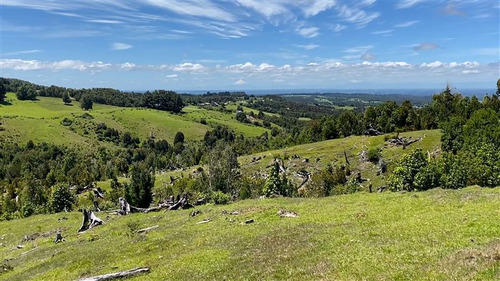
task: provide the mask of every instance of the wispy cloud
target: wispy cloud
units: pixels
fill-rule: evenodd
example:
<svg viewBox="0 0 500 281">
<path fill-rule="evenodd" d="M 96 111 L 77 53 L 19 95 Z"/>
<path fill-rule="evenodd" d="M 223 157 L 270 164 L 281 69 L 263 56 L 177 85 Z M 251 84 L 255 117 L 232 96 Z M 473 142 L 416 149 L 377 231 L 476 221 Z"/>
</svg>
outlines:
<svg viewBox="0 0 500 281">
<path fill-rule="evenodd" d="M 170 75 L 166 75 L 166 78 L 177 78 L 178 76 L 178 74 L 172 74 Z"/>
<path fill-rule="evenodd" d="M 309 44 L 305 45 L 295 45 L 296 47 L 301 48 L 307 50 L 311 50 L 315 49 L 319 47 L 319 45 L 315 44 Z"/>
<path fill-rule="evenodd" d="M 451 15 L 465 17 L 467 13 L 459 11 L 453 3 L 448 3 L 442 11 L 443 13 L 447 15 Z"/>
<path fill-rule="evenodd" d="M 12 56 L 16 55 L 31 54 L 38 53 L 42 52 L 42 50 L 34 49 L 36 50 L 31 50 L 19 51 L 3 53 L 2 55 L 5 56 Z"/>
<path fill-rule="evenodd" d="M 339 24 L 335 24 L 332 28 L 334 31 L 335 32 L 339 32 L 347 28 L 347 26 Z"/>
<path fill-rule="evenodd" d="M 426 1 L 427 0 L 401 0 L 396 4 L 396 8 L 400 9 L 409 8 L 419 3 Z"/>
<path fill-rule="evenodd" d="M 296 29 L 296 32 L 300 35 L 306 38 L 312 38 L 316 37 L 320 35 L 319 28 L 317 27 L 300 27 Z"/>
<path fill-rule="evenodd" d="M 117 42 L 116 42 L 112 44 L 112 49 L 115 50 L 126 50 L 132 48 L 133 46 L 128 44 Z"/>
<path fill-rule="evenodd" d="M 415 46 L 414 47 L 413 49 L 416 51 L 426 50 L 430 50 L 439 48 L 440 46 L 434 43 L 425 42 Z"/>
<path fill-rule="evenodd" d="M 409 21 L 401 23 L 394 25 L 394 27 L 399 28 L 409 27 L 416 24 L 420 22 L 421 21 L 415 20 L 411 21 Z"/>
<path fill-rule="evenodd" d="M 88 19 L 90 20 L 86 20 L 86 22 L 94 23 L 111 24 L 120 24 L 124 22 L 122 21 L 117 20 L 101 19 Z"/>
<path fill-rule="evenodd" d="M 377 35 L 387 35 L 392 33 L 393 32 L 392 28 L 391 30 L 384 30 L 376 31 L 372 32 L 372 34 Z"/>
<path fill-rule="evenodd" d="M 372 61 L 377 59 L 377 56 L 369 52 L 367 52 L 362 55 L 361 55 L 360 59 L 366 61 Z"/>
</svg>

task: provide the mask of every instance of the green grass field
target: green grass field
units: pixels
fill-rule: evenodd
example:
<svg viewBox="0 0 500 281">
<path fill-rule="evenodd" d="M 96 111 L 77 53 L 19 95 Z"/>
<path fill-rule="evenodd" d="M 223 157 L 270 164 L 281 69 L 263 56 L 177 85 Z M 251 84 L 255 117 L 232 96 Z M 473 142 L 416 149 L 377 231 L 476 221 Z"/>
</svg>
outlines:
<svg viewBox="0 0 500 281">
<path fill-rule="evenodd" d="M 143 139 L 149 137 L 152 131 L 157 139 L 165 139 L 171 143 L 176 133 L 181 130 L 185 135 L 186 140 L 201 140 L 206 131 L 219 124 L 226 125 L 237 133 L 242 134 L 248 137 L 258 136 L 269 130 L 264 128 L 238 122 L 234 118 L 234 114 L 226 113 L 190 106 L 184 107 L 185 114 L 174 114 L 150 109 L 136 108 L 124 108 L 104 105 L 94 104 L 94 108 L 88 112 L 95 118 L 91 122 L 98 123 L 105 123 L 109 126 L 120 131 L 129 131 L 134 135 Z M 60 98 L 39 97 L 37 101 L 18 101 L 13 93 L 7 93 L 7 100 L 11 105 L 0 104 L 0 139 L 7 142 L 26 143 L 29 139 L 38 142 L 51 142 L 56 144 L 88 146 L 97 144 L 97 139 L 91 135 L 82 134 L 85 121 L 79 122 L 80 126 L 66 127 L 60 124 L 62 119 L 67 118 L 74 120 L 84 112 L 80 107 L 78 102 L 73 101 L 72 105 L 64 105 Z M 206 125 L 200 124 L 200 118 L 205 118 L 210 124 Z"/>
<path fill-rule="evenodd" d="M 497 220 L 500 215 L 500 188 L 488 189 L 470 187 L 462 190 L 445 190 L 439 189 L 418 193 L 361 193 L 317 199 L 282 198 L 258 200 L 247 200 L 224 206 L 207 205 L 200 208 L 202 215 L 190 217 L 190 210 L 137 214 L 122 217 L 97 213 L 106 223 L 82 234 L 76 233 L 81 223 L 81 214 L 77 212 L 33 216 L 25 219 L 0 222 L 0 261 L 11 270 L 0 274 L 0 280 L 71 280 L 144 266 L 152 268 L 149 274 L 136 277 L 130 280 L 414 280 L 500 280 L 500 225 Z M 298 218 L 280 218 L 276 213 L 281 209 L 298 212 Z M 57 230 L 61 230 L 67 241 L 57 244 L 52 242 Z M 146 234 L 136 234 L 135 230 L 155 225 L 160 227 Z M 240 215 L 227 215 L 223 210 L 240 212 Z M 212 219 L 210 223 L 196 224 L 206 218 Z M 34 240 L 22 241 L 25 235 L 31 236 Z M 253 224 L 244 224 L 249 219 L 255 220 Z M 69 219 L 57 222 L 62 217 Z"/>
</svg>

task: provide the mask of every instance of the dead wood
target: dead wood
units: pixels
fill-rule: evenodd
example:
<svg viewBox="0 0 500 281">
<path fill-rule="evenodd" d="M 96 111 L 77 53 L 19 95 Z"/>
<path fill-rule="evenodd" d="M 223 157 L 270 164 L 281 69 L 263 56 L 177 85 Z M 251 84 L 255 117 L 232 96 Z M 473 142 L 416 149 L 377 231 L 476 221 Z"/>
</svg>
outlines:
<svg viewBox="0 0 500 281">
<path fill-rule="evenodd" d="M 148 227 L 143 229 L 137 230 L 137 233 L 146 233 L 152 230 L 159 228 L 159 225 L 155 225 L 155 226 Z"/>
<path fill-rule="evenodd" d="M 147 267 L 143 267 L 141 268 L 137 268 L 125 271 L 103 275 L 98 276 L 79 279 L 78 281 L 96 281 L 109 280 L 119 278 L 127 277 L 143 273 L 149 273 L 150 269 Z"/>
<path fill-rule="evenodd" d="M 78 233 L 80 233 L 99 225 L 103 224 L 104 222 L 99 218 L 90 210 L 83 209 L 82 211 L 83 215 L 83 219 L 81 228 L 78 231 Z"/>
<path fill-rule="evenodd" d="M 290 218 L 294 217 L 298 217 L 298 213 L 294 211 L 288 211 L 281 209 L 278 211 L 278 215 L 281 217 L 290 217 Z"/>
</svg>

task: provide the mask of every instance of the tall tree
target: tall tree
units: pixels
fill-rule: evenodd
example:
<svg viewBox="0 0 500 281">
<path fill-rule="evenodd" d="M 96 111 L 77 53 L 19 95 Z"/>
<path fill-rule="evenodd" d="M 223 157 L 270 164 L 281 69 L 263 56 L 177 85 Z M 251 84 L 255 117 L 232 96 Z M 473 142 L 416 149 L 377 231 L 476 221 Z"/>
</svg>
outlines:
<svg viewBox="0 0 500 281">
<path fill-rule="evenodd" d="M 68 93 L 66 92 L 65 91 L 62 95 L 62 99 L 64 103 L 65 104 L 69 104 L 71 103 L 71 99 Z"/>
<path fill-rule="evenodd" d="M 83 110 L 89 110 L 93 108 L 93 102 L 91 98 L 86 95 L 85 95 L 81 97 L 80 101 L 80 105 Z"/>
<path fill-rule="evenodd" d="M 125 197 L 128 202 L 132 205 L 143 208 L 148 208 L 153 199 L 152 190 L 154 186 L 155 178 L 154 174 L 151 173 L 146 165 L 142 164 L 137 164 L 132 166 L 131 173 L 131 179 L 130 184 L 127 185 L 125 191 Z"/>
</svg>

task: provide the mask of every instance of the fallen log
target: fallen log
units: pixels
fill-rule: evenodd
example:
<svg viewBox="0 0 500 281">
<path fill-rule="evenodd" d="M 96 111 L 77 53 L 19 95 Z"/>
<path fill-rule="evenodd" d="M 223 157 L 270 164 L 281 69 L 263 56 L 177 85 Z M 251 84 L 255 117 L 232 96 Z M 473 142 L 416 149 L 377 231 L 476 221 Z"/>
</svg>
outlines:
<svg viewBox="0 0 500 281">
<path fill-rule="evenodd" d="M 137 230 L 137 233 L 143 233 L 148 232 L 155 229 L 159 228 L 159 225 L 155 225 L 155 226 L 148 227 L 143 229 Z"/>
<path fill-rule="evenodd" d="M 103 275 L 98 276 L 79 279 L 78 281 L 96 281 L 109 280 L 119 278 L 127 277 L 143 273 L 149 273 L 150 269 L 147 267 L 143 267 L 141 268 L 137 268 L 125 271 Z"/>
</svg>

